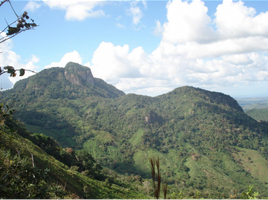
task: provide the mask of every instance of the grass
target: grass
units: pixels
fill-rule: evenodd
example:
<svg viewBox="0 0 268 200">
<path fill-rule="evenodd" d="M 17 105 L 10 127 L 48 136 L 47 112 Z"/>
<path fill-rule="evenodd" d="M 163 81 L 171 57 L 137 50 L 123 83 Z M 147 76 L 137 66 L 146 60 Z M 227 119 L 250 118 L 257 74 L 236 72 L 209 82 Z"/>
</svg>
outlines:
<svg viewBox="0 0 268 200">
<path fill-rule="evenodd" d="M 237 147 L 237 148 L 239 151 L 238 153 L 234 154 L 233 154 L 235 158 L 245 170 L 249 172 L 252 176 L 262 182 L 268 182 L 268 161 L 264 158 L 263 158 L 261 154 L 255 150 L 246 149 Z"/>
<path fill-rule="evenodd" d="M 144 129 L 143 128 L 139 128 L 141 129 L 137 129 L 139 130 L 135 133 L 133 135 L 129 140 L 130 143 L 134 146 L 136 146 L 140 144 L 142 140 L 142 136 L 144 132 Z"/>
<path fill-rule="evenodd" d="M 223 169 L 220 168 L 213 165 L 213 161 L 212 161 L 205 156 L 200 156 L 197 161 L 192 155 L 191 157 L 188 158 L 186 163 L 184 164 L 190 169 L 189 174 L 191 178 L 191 179 L 200 178 L 205 179 L 203 180 L 209 179 L 213 181 L 213 184 L 219 187 L 220 186 L 224 186 L 229 185 L 230 188 L 230 190 L 233 183 L 232 179 L 227 175 L 224 173 Z"/>
</svg>

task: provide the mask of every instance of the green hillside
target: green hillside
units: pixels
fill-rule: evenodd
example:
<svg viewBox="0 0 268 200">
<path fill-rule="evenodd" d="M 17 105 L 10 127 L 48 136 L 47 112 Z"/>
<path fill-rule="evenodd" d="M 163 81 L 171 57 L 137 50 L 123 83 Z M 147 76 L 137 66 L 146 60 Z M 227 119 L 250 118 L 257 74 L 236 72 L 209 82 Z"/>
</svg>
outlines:
<svg viewBox="0 0 268 200">
<path fill-rule="evenodd" d="M 260 121 L 268 121 L 268 108 L 264 109 L 255 109 L 247 110 L 245 113 L 250 116 L 254 119 Z"/>
<path fill-rule="evenodd" d="M 258 121 L 268 121 L 268 98 L 266 97 L 262 97 L 264 98 L 252 98 L 238 99 L 239 104 L 241 105 L 247 115 Z"/>
<path fill-rule="evenodd" d="M 62 198 L 89 198 L 87 199 L 108 198 L 124 199 L 131 198 L 148 198 L 141 188 L 130 182 L 125 182 L 126 176 L 117 176 L 115 172 L 107 174 L 107 169 L 102 170 L 97 176 L 90 169 L 96 169 L 93 167 L 84 171 L 80 171 L 81 166 L 76 159 L 81 154 L 72 152 L 72 149 L 62 149 L 56 142 L 41 134 L 34 134 L 26 130 L 21 123 L 9 117 L 5 117 L 1 107 L 0 145 L 0 189 L 0 198 L 25 198 Z"/>
<path fill-rule="evenodd" d="M 13 89 L 2 93 L 2 99 L 8 103 L 15 101 L 16 117 L 24 122 L 30 131 L 41 133 L 52 137 L 64 147 L 84 150 L 91 154 L 98 163 L 121 174 L 128 174 L 139 175 L 144 179 L 143 183 L 145 188 L 147 178 L 151 178 L 150 167 L 148 160 L 151 156 L 160 158 L 162 178 L 169 184 L 169 194 L 174 198 L 187 197 L 228 198 L 235 190 L 239 193 L 247 189 L 248 185 L 253 185 L 262 197 L 268 196 L 266 179 L 261 177 L 254 167 L 243 162 L 244 157 L 240 153 L 242 148 L 254 162 L 261 166 L 259 169 L 265 170 L 268 157 L 268 125 L 264 122 L 260 123 L 248 116 L 233 98 L 224 94 L 187 86 L 176 89 L 166 94 L 154 97 L 131 94 L 127 95 L 101 80 L 93 77 L 89 69 L 70 62 L 65 68 L 53 68 L 42 71 L 36 75 L 16 83 Z M 259 161 L 253 159 L 255 153 Z"/>
</svg>

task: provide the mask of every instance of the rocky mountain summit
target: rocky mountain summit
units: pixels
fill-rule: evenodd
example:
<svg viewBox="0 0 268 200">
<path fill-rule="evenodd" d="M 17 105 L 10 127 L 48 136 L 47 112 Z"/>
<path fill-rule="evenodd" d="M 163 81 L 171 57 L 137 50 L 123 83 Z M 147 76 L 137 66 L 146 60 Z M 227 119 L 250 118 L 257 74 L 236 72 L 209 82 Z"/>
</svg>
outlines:
<svg viewBox="0 0 268 200">
<path fill-rule="evenodd" d="M 107 98 L 115 98 L 126 94 L 113 86 L 104 82 L 103 80 L 94 77 L 90 69 L 90 68 L 77 64 L 78 63 L 68 62 L 64 68 L 56 67 L 51 68 L 43 70 L 37 74 L 17 82 L 11 90 L 15 92 L 16 96 L 19 93 L 25 97 L 30 94 L 34 94 L 38 96 L 49 96 L 55 99 L 62 97 L 66 97 L 72 99 L 77 98 L 78 92 L 80 96 L 89 96 L 94 95 L 101 96 Z M 3 92 L 3 96 L 7 93 Z"/>
<path fill-rule="evenodd" d="M 71 83 L 83 86 L 87 83 L 94 85 L 94 78 L 91 72 L 90 68 L 82 66 L 77 65 L 76 63 L 70 62 L 68 62 L 64 69 L 65 73 L 64 71 L 65 78 L 71 82 Z"/>
</svg>

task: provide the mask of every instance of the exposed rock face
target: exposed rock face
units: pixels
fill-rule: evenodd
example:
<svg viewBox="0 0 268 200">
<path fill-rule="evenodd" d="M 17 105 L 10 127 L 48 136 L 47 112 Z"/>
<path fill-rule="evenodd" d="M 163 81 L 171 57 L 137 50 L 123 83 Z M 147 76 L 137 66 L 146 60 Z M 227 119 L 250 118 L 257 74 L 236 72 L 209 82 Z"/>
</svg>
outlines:
<svg viewBox="0 0 268 200">
<path fill-rule="evenodd" d="M 94 78 L 91 72 L 90 68 L 86 67 L 84 67 L 76 63 L 74 63 L 70 62 L 66 65 L 64 74 L 66 79 L 70 81 L 70 82 L 74 84 L 83 86 L 87 83 L 94 85 Z"/>
<path fill-rule="evenodd" d="M 156 113 L 152 111 L 150 111 L 147 115 L 146 117 L 145 115 L 145 122 L 148 124 L 154 123 L 156 122 L 161 123 L 162 121 L 162 117 L 160 116 Z"/>
</svg>

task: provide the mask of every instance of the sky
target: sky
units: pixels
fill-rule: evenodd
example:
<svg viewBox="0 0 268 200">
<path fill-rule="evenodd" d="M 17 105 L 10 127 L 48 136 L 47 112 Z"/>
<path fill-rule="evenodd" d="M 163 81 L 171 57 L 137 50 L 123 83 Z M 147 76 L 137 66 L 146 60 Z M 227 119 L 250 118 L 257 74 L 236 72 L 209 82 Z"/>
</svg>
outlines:
<svg viewBox="0 0 268 200">
<path fill-rule="evenodd" d="M 236 98 L 247 97 L 259 97 L 268 96 L 268 1 L 244 1 L 230 0 L 216 1 L 212 0 L 208 1 L 195 0 L 189 1 L 174 0 L 168 1 L 142 1 L 115 1 L 67 0 L 25 1 L 13 0 L 12 4 L 16 13 L 22 14 L 25 10 L 38 26 L 33 30 L 26 31 L 0 45 L 0 67 L 11 65 L 18 69 L 23 68 L 38 72 L 46 68 L 57 67 L 63 67 L 70 61 L 75 62 L 90 68 L 94 77 L 99 78 L 125 92 L 151 96 L 157 96 L 171 91 L 175 88 L 188 85 L 212 91 L 221 92 Z M 6 26 L 6 22 L 10 23 L 17 19 L 9 4 L 5 3 L 0 8 L 0 26 L 2 31 Z M 23 77 L 10 77 L 6 75 L 1 75 L 0 80 L 1 88 L 6 89 L 12 88 L 16 81 L 34 74 L 28 71 Z"/>
</svg>

